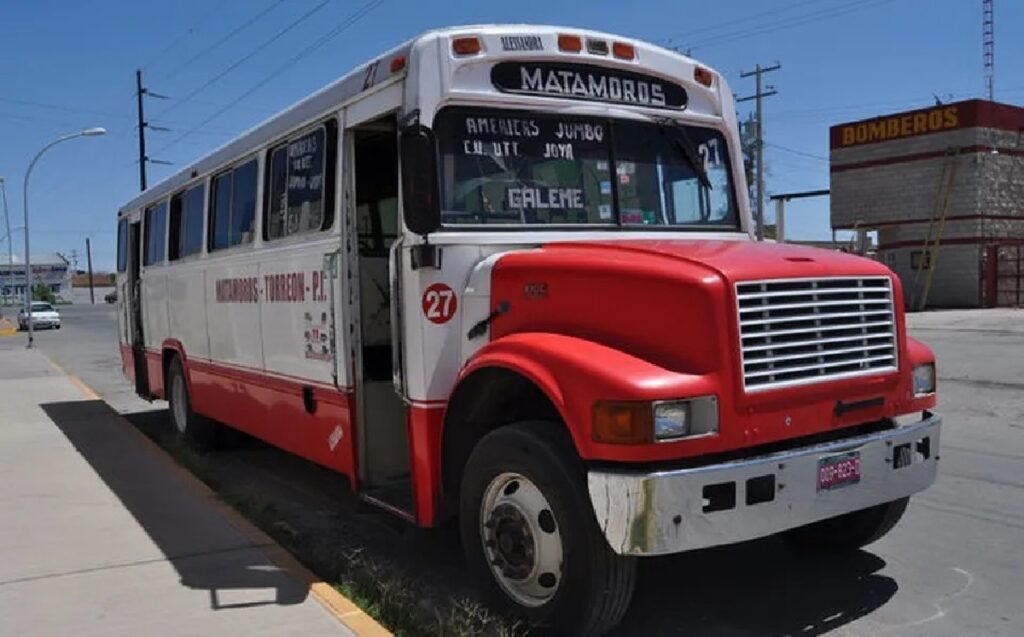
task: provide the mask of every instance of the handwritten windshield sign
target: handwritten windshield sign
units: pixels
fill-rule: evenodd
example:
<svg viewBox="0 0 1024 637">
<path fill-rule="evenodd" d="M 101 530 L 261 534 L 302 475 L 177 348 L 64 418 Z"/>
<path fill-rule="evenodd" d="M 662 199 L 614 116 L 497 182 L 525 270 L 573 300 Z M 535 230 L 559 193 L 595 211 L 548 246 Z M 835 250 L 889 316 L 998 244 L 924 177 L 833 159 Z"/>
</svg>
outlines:
<svg viewBox="0 0 1024 637">
<path fill-rule="evenodd" d="M 491 73 L 492 82 L 496 88 L 505 92 L 624 104 L 647 107 L 682 110 L 688 104 L 688 95 L 682 86 L 661 79 L 626 71 L 617 70 L 591 65 L 557 63 L 507 62 L 496 64 Z"/>
</svg>

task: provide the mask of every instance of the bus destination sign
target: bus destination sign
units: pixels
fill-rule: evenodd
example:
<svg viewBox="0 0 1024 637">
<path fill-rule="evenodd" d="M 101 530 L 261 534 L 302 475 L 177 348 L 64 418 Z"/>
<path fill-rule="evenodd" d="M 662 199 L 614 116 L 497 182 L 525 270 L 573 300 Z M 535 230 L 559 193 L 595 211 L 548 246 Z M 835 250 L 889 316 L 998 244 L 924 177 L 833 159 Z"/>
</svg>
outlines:
<svg viewBox="0 0 1024 637">
<path fill-rule="evenodd" d="M 680 110 L 687 106 L 688 98 L 686 90 L 680 85 L 657 78 L 632 72 L 582 64 L 526 62 L 506 62 L 495 65 L 491 72 L 491 80 L 495 87 L 503 92 L 564 98 Z"/>
</svg>

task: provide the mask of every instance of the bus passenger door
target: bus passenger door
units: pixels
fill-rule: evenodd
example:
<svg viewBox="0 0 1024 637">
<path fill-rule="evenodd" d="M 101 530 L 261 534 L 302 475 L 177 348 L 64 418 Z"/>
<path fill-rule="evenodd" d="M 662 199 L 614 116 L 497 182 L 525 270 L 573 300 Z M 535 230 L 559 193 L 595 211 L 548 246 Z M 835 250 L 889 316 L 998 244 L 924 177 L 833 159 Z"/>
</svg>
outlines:
<svg viewBox="0 0 1024 637">
<path fill-rule="evenodd" d="M 151 398 L 145 350 L 141 296 L 141 243 L 142 234 L 140 221 L 130 222 L 128 231 L 127 278 L 126 288 L 123 292 L 125 303 L 125 317 L 128 327 L 128 335 L 131 348 L 136 392 L 140 397 L 150 400 Z"/>
<path fill-rule="evenodd" d="M 346 309 L 347 326 L 353 336 L 350 353 L 355 379 L 360 491 L 361 497 L 408 519 L 414 519 L 406 402 L 395 379 L 401 376 L 400 344 L 395 337 L 400 325 L 395 318 L 398 314 L 392 304 L 400 300 L 391 290 L 400 277 L 395 276 L 399 251 L 394 249 L 399 234 L 397 128 L 394 115 L 364 123 L 348 130 L 346 135 L 347 163 L 346 211 L 350 216 L 348 227 L 355 230 L 355 243 L 349 241 L 349 296 Z"/>
</svg>

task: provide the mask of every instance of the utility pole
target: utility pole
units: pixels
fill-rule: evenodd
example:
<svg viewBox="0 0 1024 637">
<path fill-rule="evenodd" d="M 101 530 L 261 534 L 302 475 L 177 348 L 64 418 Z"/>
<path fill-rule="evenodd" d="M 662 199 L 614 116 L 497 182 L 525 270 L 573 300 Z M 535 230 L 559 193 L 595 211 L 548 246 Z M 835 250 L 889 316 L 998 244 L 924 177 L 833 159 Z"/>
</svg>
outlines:
<svg viewBox="0 0 1024 637">
<path fill-rule="evenodd" d="M 144 96 L 160 99 L 168 99 L 167 95 L 162 95 L 143 87 L 142 82 L 142 69 L 136 69 L 137 124 L 139 147 L 139 172 L 140 192 L 147 189 L 147 163 L 170 165 L 170 162 L 149 158 L 146 154 L 146 146 L 145 133 L 147 128 L 156 131 L 171 131 L 166 127 L 153 125 L 145 120 L 144 111 Z"/>
<path fill-rule="evenodd" d="M 142 85 L 142 73 L 141 69 L 137 69 L 136 74 L 136 80 L 137 88 L 136 95 L 137 99 L 139 154 L 139 166 L 140 192 L 147 189 L 146 166 L 145 129 L 146 124 L 144 116 L 143 96 L 145 91 Z"/>
<path fill-rule="evenodd" d="M 758 241 L 764 240 L 764 185 L 763 152 L 764 143 L 763 136 L 763 119 L 762 98 L 778 93 L 772 86 L 763 86 L 762 79 L 763 74 L 780 69 L 781 65 L 777 62 L 771 66 L 763 67 L 758 63 L 753 71 L 741 72 L 740 77 L 744 78 L 754 76 L 756 80 L 756 91 L 754 95 L 738 98 L 737 102 L 756 100 L 756 138 L 757 198 L 755 214 L 756 236 Z"/>
<path fill-rule="evenodd" d="M 90 300 L 90 304 L 95 304 L 94 292 L 93 275 L 91 252 L 91 245 L 90 238 L 86 236 L 86 242 L 87 262 L 89 282 Z"/>
</svg>

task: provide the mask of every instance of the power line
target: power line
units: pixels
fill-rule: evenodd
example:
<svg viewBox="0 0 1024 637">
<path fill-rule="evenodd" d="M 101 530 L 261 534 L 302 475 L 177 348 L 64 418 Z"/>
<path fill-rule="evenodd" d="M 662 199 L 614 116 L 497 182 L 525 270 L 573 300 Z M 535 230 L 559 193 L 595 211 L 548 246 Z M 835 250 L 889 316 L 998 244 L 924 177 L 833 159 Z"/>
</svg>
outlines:
<svg viewBox="0 0 1024 637">
<path fill-rule="evenodd" d="M 56 110 L 71 113 L 77 113 L 102 116 L 107 117 L 123 117 L 123 113 L 114 114 L 113 112 L 79 108 L 57 104 L 4 97 L 0 97 L 0 102 L 36 108 L 42 108 L 52 110 Z"/>
<path fill-rule="evenodd" d="M 721 22 L 688 31 L 678 32 L 660 39 L 664 41 L 669 41 L 697 34 L 702 34 L 719 30 L 724 27 L 729 27 L 761 18 L 767 16 L 777 15 L 805 5 L 821 2 L 823 0 L 801 0 L 801 1 L 790 4 L 780 8 L 774 7 L 769 10 L 731 20 Z"/>
<path fill-rule="evenodd" d="M 311 44 L 273 71 L 262 80 L 192 128 L 182 134 L 160 149 L 161 153 L 185 139 L 218 117 L 261 88 L 296 63 L 319 48 L 344 31 L 361 20 L 378 7 L 383 4 L 385 0 L 372 0 L 343 20 L 340 24 Z"/>
<path fill-rule="evenodd" d="M 709 46 L 723 44 L 737 40 L 770 33 L 848 14 L 871 7 L 889 3 L 894 0 L 878 0 L 863 2 L 858 0 L 841 6 L 824 9 L 776 21 L 753 27 L 724 34 L 689 44 L 688 48 L 705 48 Z"/>
<path fill-rule="evenodd" d="M 157 79 L 163 83 L 175 76 L 182 70 L 188 67 L 194 62 L 215 50 L 227 42 L 273 10 L 285 2 L 285 0 L 277 0 L 219 39 L 212 44 L 204 48 L 176 67 Z"/>
<path fill-rule="evenodd" d="M 791 154 L 829 163 L 830 159 L 826 157 L 791 148 L 777 144 L 765 142 L 765 145 Z"/>
<path fill-rule="evenodd" d="M 157 61 L 181 42 L 185 39 L 193 34 L 196 25 L 191 25 L 182 33 L 176 37 L 167 45 L 158 51 L 157 53 L 150 57 L 148 61 L 141 65 L 140 69 L 145 70 Z M 207 21 L 210 17 L 218 12 L 227 2 L 227 0 L 223 0 L 216 4 L 212 10 L 205 13 L 194 22 L 197 24 L 201 24 Z"/>
<path fill-rule="evenodd" d="M 164 115 L 190 100 L 196 95 L 206 89 L 249 60 L 265 50 L 268 46 L 282 37 L 300 24 L 325 7 L 332 0 L 322 0 L 320 2 L 256 47 L 206 82 L 182 98 L 177 99 L 174 104 L 157 115 L 159 117 Z"/>
</svg>

